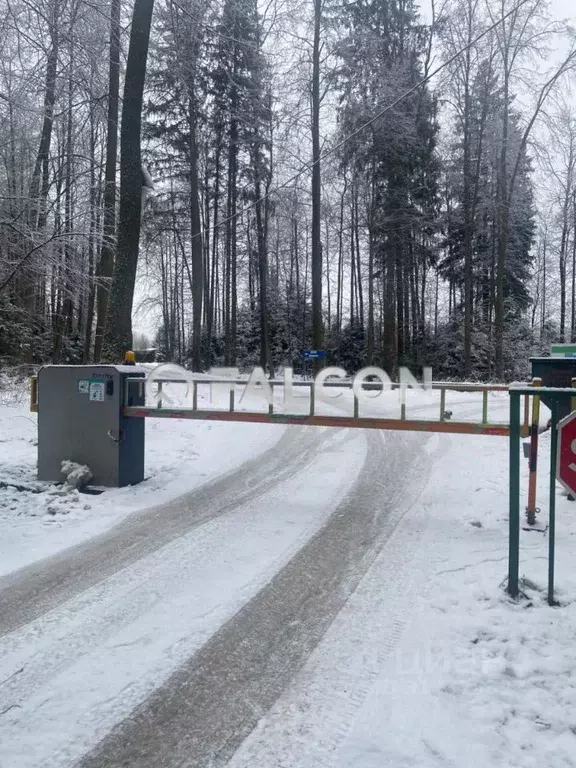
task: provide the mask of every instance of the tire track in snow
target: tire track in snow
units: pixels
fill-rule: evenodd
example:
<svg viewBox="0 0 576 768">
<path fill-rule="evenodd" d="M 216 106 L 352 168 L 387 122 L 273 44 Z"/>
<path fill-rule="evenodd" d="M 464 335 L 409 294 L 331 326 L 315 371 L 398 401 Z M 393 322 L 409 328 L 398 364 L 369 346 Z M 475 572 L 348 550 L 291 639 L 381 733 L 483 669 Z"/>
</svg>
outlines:
<svg viewBox="0 0 576 768">
<path fill-rule="evenodd" d="M 0 637 L 16 630 L 200 525 L 256 498 L 281 483 L 304 466 L 330 436 L 326 430 L 316 428 L 288 427 L 277 444 L 261 456 L 251 460 L 225 476 L 212 481 L 177 499 L 157 507 L 146 509 L 134 514 L 112 529 L 83 543 L 0 578 Z M 330 430 L 332 438 L 336 431 Z"/>
<path fill-rule="evenodd" d="M 333 510 L 355 482 L 364 460 L 366 448 L 363 432 L 334 431 L 310 464 L 277 488 L 241 508 L 207 523 L 0 641 L 0 711 L 14 703 L 19 707 L 0 719 L 0 754 L 6 758 L 6 766 L 70 768 L 136 707 L 207 642 L 216 631 L 259 592 L 328 520 Z"/>
<path fill-rule="evenodd" d="M 0 684 L 0 711 L 3 700 L 10 696 L 19 701 L 33 690 L 40 687 L 91 651 L 109 642 L 111 638 L 152 610 L 174 579 L 186 584 L 195 580 L 195 567 L 206 551 L 212 550 L 211 561 L 217 561 L 220 554 L 215 552 L 220 537 L 228 542 L 239 538 L 236 527 L 246 525 L 244 518 L 257 506 L 264 505 L 268 508 L 284 498 L 287 489 L 280 485 L 269 493 L 236 508 L 227 516 L 219 516 L 205 523 L 200 530 L 193 530 L 97 585 L 15 632 L 0 638 L 0 659 L 12 656 L 17 660 L 20 649 L 31 647 L 33 652 L 21 657 L 14 667 L 24 666 L 23 672 Z M 361 435 L 350 432 L 334 430 L 323 443 L 315 457 L 306 468 L 300 468 L 297 478 L 306 484 L 306 478 L 322 456 L 359 443 Z M 295 541 L 285 563 L 305 544 L 312 534 L 304 528 L 300 538 Z M 274 566 L 264 584 L 281 568 Z M 286 482 L 290 489 L 295 483 L 290 477 Z M 328 506 L 323 521 L 329 517 L 331 510 Z M 296 488 L 290 500 L 297 496 Z"/>
<path fill-rule="evenodd" d="M 414 460 L 407 465 L 405 451 L 385 452 L 382 433 L 365 433 L 368 444 L 367 456 L 358 481 L 327 523 L 260 593 L 219 630 L 198 652 L 79 763 L 79 768 L 178 768 L 192 765 L 196 768 L 212 768 L 225 764 L 303 666 L 337 615 L 346 603 L 394 530 L 398 522 L 425 485 L 430 461 L 423 451 L 414 450 Z M 393 442 L 405 446 L 417 443 L 407 435 L 388 443 L 388 449 L 394 449 Z M 393 490 L 389 504 L 384 497 Z"/>
<path fill-rule="evenodd" d="M 360 710 L 399 642 L 411 617 L 414 604 L 425 596 L 429 588 L 426 576 L 438 561 L 440 553 L 422 545 L 429 524 L 426 509 L 415 507 L 405 516 L 397 510 L 397 526 L 350 600 L 338 615 L 307 664 L 294 679 L 289 687 L 239 748 L 229 764 L 230 768 L 252 768 L 256 766 L 272 766 L 280 768 L 334 768 L 338 754 Z M 448 451 L 451 441 L 447 435 L 437 435 L 437 445 L 429 455 L 435 462 Z M 407 446 L 409 451 L 421 451 L 422 447 L 413 440 Z M 414 500 L 422 488 L 417 486 L 409 495 Z M 396 488 L 396 495 L 402 495 L 401 488 Z"/>
</svg>

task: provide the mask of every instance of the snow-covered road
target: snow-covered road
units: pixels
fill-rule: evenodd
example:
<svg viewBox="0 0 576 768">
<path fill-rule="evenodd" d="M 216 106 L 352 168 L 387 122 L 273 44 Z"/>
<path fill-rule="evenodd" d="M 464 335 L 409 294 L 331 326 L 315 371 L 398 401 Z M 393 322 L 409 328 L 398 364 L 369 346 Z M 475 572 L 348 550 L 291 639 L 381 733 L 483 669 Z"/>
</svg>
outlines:
<svg viewBox="0 0 576 768">
<path fill-rule="evenodd" d="M 243 506 L 294 475 L 301 468 L 310 463 L 323 444 L 337 437 L 326 430 L 287 431 L 273 448 L 220 479 L 211 482 L 172 502 L 136 513 L 107 532 L 43 561 L 40 569 L 36 563 L 0 579 L 0 636 L 21 626 L 155 551 L 191 530 L 229 511 Z"/>
<path fill-rule="evenodd" d="M 426 482 L 431 461 L 417 436 L 357 433 L 350 430 L 291 429 L 266 454 L 170 505 L 136 514 L 109 532 L 47 560 L 4 577 L 0 582 L 0 642 L 2 702 L 18 702 L 0 721 L 1 764 L 7 768 L 71 766 L 94 746 L 83 765 L 188 765 L 186 755 L 194 754 L 194 765 L 210 765 L 229 757 L 307 658 Z M 107 730 L 125 717 L 116 730 L 96 746 Z M 23 730 L 33 736 L 22 751 Z"/>
<path fill-rule="evenodd" d="M 80 765 L 87 767 L 106 766 L 155 766 L 161 764 L 207 766 L 224 764 L 278 697 L 307 659 L 376 557 L 402 515 L 426 482 L 429 458 L 410 437 L 392 445 L 379 434 L 366 435 L 367 451 L 357 479 L 322 527 L 278 573 L 187 662 L 129 718 L 110 734 Z M 407 456 L 413 457 L 408 467 Z"/>
<path fill-rule="evenodd" d="M 194 477 L 188 480 L 193 491 L 158 506 L 136 510 L 105 531 L 78 522 L 75 546 L 63 550 L 54 536 L 47 550 L 51 555 L 27 565 L 0 578 L 0 768 L 201 768 L 383 768 L 454 766 L 570 766 L 575 739 L 570 712 L 575 701 L 576 652 L 572 650 L 576 580 L 569 577 L 571 527 L 563 528 L 565 500 L 559 499 L 559 593 L 564 596 L 562 631 L 554 631 L 553 659 L 544 673 L 537 663 L 555 616 L 538 596 L 546 538 L 530 532 L 523 537 L 523 567 L 532 578 L 530 610 L 507 602 L 499 587 L 506 570 L 506 440 L 490 438 L 278 426 L 277 439 L 246 440 L 250 459 L 231 467 L 240 446 L 219 436 L 203 445 L 211 456 L 228 450 L 223 473 L 200 486 Z M 478 402 L 455 394 L 450 404 L 459 419 L 478 414 Z M 495 395 L 490 406 L 497 420 L 506 420 L 507 398 Z M 434 413 L 438 405 L 423 398 L 411 408 L 423 416 Z M 522 675 L 524 669 L 535 670 L 534 691 Z M 552 705 L 565 701 L 566 711 Z"/>
</svg>

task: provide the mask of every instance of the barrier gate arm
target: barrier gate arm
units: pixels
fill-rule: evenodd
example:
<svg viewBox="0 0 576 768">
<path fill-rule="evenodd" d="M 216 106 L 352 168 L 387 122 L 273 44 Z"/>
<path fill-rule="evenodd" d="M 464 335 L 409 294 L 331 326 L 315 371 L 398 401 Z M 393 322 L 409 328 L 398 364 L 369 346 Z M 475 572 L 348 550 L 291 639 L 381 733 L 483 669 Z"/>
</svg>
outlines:
<svg viewBox="0 0 576 768">
<path fill-rule="evenodd" d="M 309 416 L 274 413 L 272 404 L 267 415 L 263 414 L 243 412 L 234 416 L 234 390 L 230 395 L 229 411 L 197 410 L 197 384 L 232 383 L 230 379 L 201 379 L 192 381 L 193 393 L 193 408 L 171 409 L 162 407 L 162 384 L 167 383 L 183 383 L 182 379 L 158 379 L 159 393 L 158 406 L 154 408 L 131 405 L 131 387 L 136 386 L 142 396 L 143 378 L 128 377 L 123 402 L 123 415 L 135 417 L 185 418 L 202 420 L 236 421 L 346 427 L 465 434 L 480 434 L 498 436 L 509 436 L 509 425 L 488 423 L 488 393 L 496 391 L 508 392 L 508 385 L 447 382 L 432 382 L 429 388 L 440 391 L 440 421 L 407 419 L 405 405 L 401 406 L 401 419 L 360 418 L 358 412 L 358 399 L 354 398 L 354 416 L 335 417 L 317 416 L 315 410 L 313 382 L 293 382 L 294 386 L 309 387 L 311 391 Z M 460 392 L 482 392 L 482 423 L 445 421 L 446 394 L 448 390 Z M 33 375 L 30 379 L 30 412 L 38 412 L 38 377 Z M 353 382 L 327 381 L 323 386 L 351 388 Z M 367 382 L 363 385 L 367 389 L 380 389 L 381 385 Z M 521 430 L 523 437 L 528 434 L 529 427 L 526 418 Z M 272 380 L 270 386 L 283 386 L 283 380 Z M 232 380 L 234 384 L 246 385 L 245 379 Z M 401 385 L 395 381 L 391 387 L 396 390 Z"/>
<path fill-rule="evenodd" d="M 411 420 L 406 417 L 406 411 L 402 409 L 400 418 L 359 417 L 359 400 L 354 397 L 354 412 L 348 416 L 324 416 L 315 413 L 315 390 L 311 382 L 302 382 L 303 386 L 310 386 L 310 413 L 300 415 L 275 412 L 272 402 L 267 412 L 235 411 L 235 389 L 230 389 L 229 407 L 227 411 L 214 409 L 198 410 L 197 405 L 197 392 L 199 384 L 223 383 L 245 385 L 247 381 L 224 379 L 201 379 L 188 382 L 192 387 L 193 407 L 162 408 L 162 383 L 187 383 L 180 379 L 158 379 L 153 382 L 159 384 L 157 407 L 134 406 L 129 403 L 129 391 L 134 382 L 142 386 L 142 379 L 127 378 L 123 412 L 126 417 L 146 418 L 150 417 L 256 423 L 372 429 L 483 435 L 494 436 L 509 436 L 508 424 L 490 424 L 487 420 L 487 396 L 490 391 L 508 391 L 507 385 L 492 385 L 436 383 L 431 387 L 441 391 L 441 411 L 446 401 L 446 389 L 483 393 L 482 423 L 445 420 L 443 412 L 439 421 L 427 420 Z M 326 382 L 330 384 L 351 388 L 351 382 Z M 269 382 L 272 387 L 284 385 L 280 379 Z M 371 385 L 371 389 L 380 389 L 381 385 Z"/>
<path fill-rule="evenodd" d="M 467 434 L 476 434 L 494 436 L 509 436 L 509 429 L 508 425 L 491 424 L 479 424 L 462 422 L 396 419 L 387 419 L 347 416 L 296 415 L 290 414 L 205 410 L 132 407 L 124 407 L 124 415 L 128 417 L 148 418 L 146 417 L 237 422 L 333 427 L 428 432 Z"/>
</svg>

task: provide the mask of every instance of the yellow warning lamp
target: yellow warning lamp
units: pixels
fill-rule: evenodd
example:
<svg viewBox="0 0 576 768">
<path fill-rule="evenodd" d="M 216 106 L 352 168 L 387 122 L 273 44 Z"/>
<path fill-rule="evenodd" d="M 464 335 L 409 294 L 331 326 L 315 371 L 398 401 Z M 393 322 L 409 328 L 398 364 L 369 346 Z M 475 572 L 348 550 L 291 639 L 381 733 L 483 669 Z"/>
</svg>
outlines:
<svg viewBox="0 0 576 768">
<path fill-rule="evenodd" d="M 135 365 L 136 361 L 136 357 L 134 351 L 126 351 L 124 357 L 124 364 L 127 365 Z"/>
</svg>

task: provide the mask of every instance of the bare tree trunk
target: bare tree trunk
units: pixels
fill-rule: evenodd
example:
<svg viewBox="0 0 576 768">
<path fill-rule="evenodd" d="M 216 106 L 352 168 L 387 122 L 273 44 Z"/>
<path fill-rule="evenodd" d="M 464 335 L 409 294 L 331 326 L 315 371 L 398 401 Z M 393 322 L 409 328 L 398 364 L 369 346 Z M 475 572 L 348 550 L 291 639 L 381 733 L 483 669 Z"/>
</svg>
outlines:
<svg viewBox="0 0 576 768">
<path fill-rule="evenodd" d="M 119 83 L 120 77 L 120 28 L 121 0 L 111 0 L 110 5 L 111 16 L 108 91 L 107 137 L 104 200 L 104 224 L 103 239 L 97 273 L 98 280 L 97 295 L 97 322 L 95 336 L 94 359 L 97 363 L 100 359 L 102 350 L 102 341 L 106 318 L 111 279 L 114 271 L 114 256 L 116 232 L 116 179 L 118 144 Z"/>
<path fill-rule="evenodd" d="M 67 107 L 64 140 L 64 204 L 65 208 L 64 227 L 65 239 L 63 249 L 64 256 L 63 275 L 63 298 L 56 321 L 52 359 L 54 363 L 60 362 L 63 344 L 65 340 L 71 336 L 74 310 L 73 297 L 74 288 L 72 284 L 72 248 L 71 237 L 74 214 L 73 208 L 73 114 L 74 76 L 74 49 L 73 28 L 75 12 L 73 13 L 69 31 L 70 57 L 68 67 Z"/>
<path fill-rule="evenodd" d="M 435 291 L 434 318 L 434 334 L 436 338 L 438 331 L 439 304 L 439 274 L 436 270 Z"/>
<path fill-rule="evenodd" d="M 331 328 L 331 323 L 332 319 L 331 314 L 331 292 L 330 273 L 329 240 L 329 222 L 326 218 L 325 227 L 325 253 L 326 275 L 327 297 L 327 314 L 328 328 Z"/>
<path fill-rule="evenodd" d="M 103 341 L 103 358 L 111 362 L 121 359 L 125 350 L 132 346 L 132 310 L 139 249 L 142 203 L 141 125 L 143 92 L 145 79 L 150 32 L 154 0 L 135 0 L 125 82 L 121 136 L 121 176 L 117 255 Z"/>
<path fill-rule="evenodd" d="M 374 169 L 373 167 L 371 196 L 369 216 L 369 230 L 368 234 L 369 240 L 368 283 L 368 313 L 367 336 L 367 365 L 372 365 L 374 358 L 374 255 L 373 219 L 375 202 L 374 195 Z"/>
<path fill-rule="evenodd" d="M 546 291 L 547 285 L 546 281 L 547 275 L 547 234 L 544 239 L 543 250 L 543 260 L 542 293 L 542 302 L 541 325 L 541 341 L 544 333 L 546 318 L 546 303 L 547 295 Z"/>
<path fill-rule="evenodd" d="M 233 81 L 231 97 L 231 115 L 229 135 L 228 164 L 228 207 L 226 269 L 225 292 L 225 324 L 226 346 L 226 365 L 235 364 L 237 353 L 237 288 L 236 284 L 237 262 L 237 196 L 238 132 L 238 96 L 236 83 Z M 233 79 L 236 75 L 236 64 L 234 64 L 234 70 Z"/>
<path fill-rule="evenodd" d="M 92 126 L 91 131 L 90 186 L 90 228 L 88 246 L 88 288 L 85 331 L 84 340 L 84 347 L 83 362 L 86 363 L 91 360 L 92 337 L 94 316 L 95 284 L 94 280 L 95 276 L 95 246 L 96 234 L 98 230 L 97 213 L 96 188 L 96 170 L 94 129 Z"/>
<path fill-rule="evenodd" d="M 566 276 L 568 236 L 566 214 L 566 210 L 564 210 L 564 217 L 562 229 L 559 259 L 560 293 L 560 326 L 559 330 L 560 342 L 564 342 L 566 337 Z"/>
<path fill-rule="evenodd" d="M 403 286 L 405 278 L 404 263 L 404 253 L 402 240 L 399 234 L 396 238 L 396 274 L 395 278 L 396 294 L 396 356 L 399 363 L 403 365 L 405 352 L 404 322 L 405 310 Z"/>
<path fill-rule="evenodd" d="M 405 358 L 410 354 L 411 348 L 411 320 L 410 281 L 413 280 L 413 240 L 411 234 L 407 243 L 408 249 L 408 260 L 404 267 L 403 291 L 404 313 L 403 333 L 404 343 L 404 350 Z"/>
<path fill-rule="evenodd" d="M 306 304 L 307 298 L 308 277 L 309 269 L 309 257 L 308 236 L 308 232 L 306 229 L 305 242 L 305 263 L 302 298 L 302 348 L 304 348 L 307 343 L 307 308 Z"/>
<path fill-rule="evenodd" d="M 340 206 L 338 260 L 337 285 L 336 331 L 340 334 L 342 328 L 343 298 L 344 281 L 343 276 L 344 249 L 343 242 L 344 210 L 347 181 L 347 177 L 344 175 L 344 186 L 341 195 Z"/>
<path fill-rule="evenodd" d="M 312 67 L 312 158 L 313 163 L 312 174 L 312 214 L 311 237 L 312 306 L 312 344 L 315 349 L 322 349 L 323 343 L 322 289 L 322 260 L 321 227 L 321 179 L 320 156 L 320 130 L 319 126 L 320 108 L 320 29 L 322 9 L 322 0 L 314 0 L 314 25 Z M 315 369 L 320 368 L 320 363 L 315 359 Z"/>
<path fill-rule="evenodd" d="M 509 121 L 509 82 L 506 62 L 505 67 L 504 82 L 502 126 L 502 139 L 500 155 L 499 184 L 498 248 L 496 266 L 495 305 L 495 369 L 496 377 L 501 381 L 504 377 L 503 339 L 504 335 L 504 302 L 505 280 L 508 247 L 509 227 L 508 188 L 508 143 Z"/>
<path fill-rule="evenodd" d="M 398 246 L 396 242 L 397 234 L 389 234 L 388 239 L 385 265 L 384 286 L 383 331 L 383 347 L 382 360 L 384 369 L 390 374 L 395 370 L 397 360 L 395 296 L 395 287 L 396 275 L 395 270 Z"/>
<path fill-rule="evenodd" d="M 463 148 L 464 161 L 463 170 L 464 244 L 464 335 L 464 378 L 469 379 L 472 367 L 471 356 L 473 311 L 472 240 L 472 233 L 473 225 L 471 207 L 471 187 L 470 106 L 470 49 L 467 49 L 466 54 L 464 94 L 464 125 Z M 469 27 L 472 21 L 469 16 Z"/>
<path fill-rule="evenodd" d="M 262 213 L 261 188 L 259 162 L 259 149 L 254 159 L 255 165 L 255 193 L 256 203 L 255 207 L 258 259 L 258 270 L 260 293 L 260 365 L 264 370 L 268 369 L 269 374 L 272 378 L 274 373 L 271 359 L 268 326 L 268 270 L 267 247 L 265 233 L 265 226 Z"/>
<path fill-rule="evenodd" d="M 41 229 L 45 223 L 45 210 L 48 191 L 49 156 L 51 143 L 56 95 L 56 82 L 59 56 L 60 38 L 59 24 L 60 18 L 61 0 L 53 0 L 50 22 L 50 48 L 47 63 L 44 97 L 43 122 L 39 147 L 32 176 L 29 194 L 31 205 L 29 223 L 31 230 Z"/>
<path fill-rule="evenodd" d="M 573 193 L 572 205 L 573 211 L 573 227 L 572 258 L 572 285 L 571 308 L 571 342 L 576 341 L 576 190 Z"/>
<path fill-rule="evenodd" d="M 294 252 L 296 288 L 296 298 L 297 310 L 299 310 L 301 306 L 301 296 L 300 273 L 300 253 L 298 236 L 299 238 L 298 222 L 296 216 L 294 215 L 293 223 L 294 241 Z"/>
<path fill-rule="evenodd" d="M 357 279 L 359 318 L 360 326 L 364 331 L 364 301 L 361 262 L 359 230 L 359 216 L 358 193 L 358 188 L 356 185 L 354 198 L 355 216 L 355 223 L 354 232 L 356 247 Z"/>
<path fill-rule="evenodd" d="M 196 102 L 193 82 L 189 91 L 189 121 L 190 185 L 191 246 L 192 262 L 192 290 L 193 310 L 192 339 L 192 370 L 197 371 L 202 371 L 202 307 L 204 288 L 204 279 L 203 246 L 201 230 L 200 209 L 198 182 L 198 154 L 196 136 Z"/>
<path fill-rule="evenodd" d="M 219 229 L 218 225 L 219 213 L 220 181 L 220 157 L 221 137 L 218 135 L 217 140 L 215 158 L 215 175 L 214 190 L 213 217 L 212 260 L 210 282 L 210 297 L 207 321 L 207 334 L 206 368 L 209 368 L 211 364 L 211 350 L 213 330 L 215 314 L 215 298 L 217 290 L 218 266 L 218 237 Z"/>
<path fill-rule="evenodd" d="M 562 212 L 562 227 L 559 260 L 560 284 L 560 341 L 564 342 L 566 338 L 566 320 L 567 298 L 567 288 L 566 284 L 569 241 L 570 219 L 570 206 L 572 194 L 571 183 L 571 175 L 573 162 L 571 155 L 569 165 L 569 172 L 564 193 L 564 198 Z"/>
<path fill-rule="evenodd" d="M 350 206 L 350 298 L 349 315 L 351 328 L 355 326 L 356 320 L 355 301 L 356 299 L 356 269 L 355 246 L 354 230 L 355 228 L 355 218 L 353 200 L 353 193 L 352 191 Z"/>
</svg>

